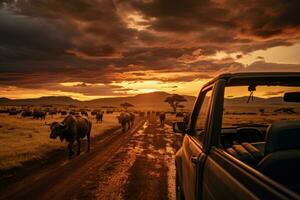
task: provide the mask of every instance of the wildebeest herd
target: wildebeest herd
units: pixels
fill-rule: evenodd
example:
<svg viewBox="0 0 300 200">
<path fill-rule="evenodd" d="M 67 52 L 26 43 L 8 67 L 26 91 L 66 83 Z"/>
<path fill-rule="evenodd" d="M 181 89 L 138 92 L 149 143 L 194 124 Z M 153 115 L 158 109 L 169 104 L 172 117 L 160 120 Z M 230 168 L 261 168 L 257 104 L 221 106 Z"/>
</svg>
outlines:
<svg viewBox="0 0 300 200">
<path fill-rule="evenodd" d="M 44 108 L 37 108 L 31 109 L 28 107 L 19 109 L 14 108 L 4 109 L 0 109 L 0 113 L 6 113 L 9 115 L 19 115 L 20 117 L 36 119 L 37 120 L 44 120 L 49 117 L 52 118 L 57 115 L 63 116 L 64 119 L 60 122 L 55 121 L 49 124 L 45 122 L 45 124 L 50 126 L 50 138 L 55 140 L 58 136 L 61 141 L 67 141 L 68 143 L 69 157 L 71 157 L 74 153 L 72 149 L 73 144 L 76 142 L 78 147 L 77 151 L 77 155 L 81 154 L 80 153 L 81 143 L 81 139 L 87 138 L 87 153 L 90 149 L 90 142 L 92 123 L 91 119 L 95 119 L 96 123 L 103 123 L 104 111 L 98 109 L 94 110 L 87 110 L 83 109 L 77 110 L 74 109 L 70 110 L 63 110 Z M 161 125 L 163 125 L 165 121 L 166 116 L 166 112 L 156 112 L 152 111 L 144 112 L 136 111 L 132 112 L 122 111 L 117 117 L 118 122 L 121 126 L 123 133 L 127 132 L 129 130 L 134 126 L 136 115 L 142 118 L 146 116 L 149 117 L 154 114 L 159 118 Z M 115 112 L 111 110 L 107 110 L 105 114 L 110 114 Z"/>
</svg>

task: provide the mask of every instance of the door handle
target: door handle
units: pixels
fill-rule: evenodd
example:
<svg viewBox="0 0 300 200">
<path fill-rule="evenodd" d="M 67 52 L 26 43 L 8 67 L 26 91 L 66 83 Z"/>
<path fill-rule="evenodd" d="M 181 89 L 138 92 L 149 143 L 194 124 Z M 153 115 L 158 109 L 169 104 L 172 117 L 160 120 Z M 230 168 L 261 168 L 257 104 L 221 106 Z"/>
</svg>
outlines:
<svg viewBox="0 0 300 200">
<path fill-rule="evenodd" d="M 194 155 L 190 157 L 190 161 L 194 164 L 197 164 L 198 162 L 198 157 Z"/>
</svg>

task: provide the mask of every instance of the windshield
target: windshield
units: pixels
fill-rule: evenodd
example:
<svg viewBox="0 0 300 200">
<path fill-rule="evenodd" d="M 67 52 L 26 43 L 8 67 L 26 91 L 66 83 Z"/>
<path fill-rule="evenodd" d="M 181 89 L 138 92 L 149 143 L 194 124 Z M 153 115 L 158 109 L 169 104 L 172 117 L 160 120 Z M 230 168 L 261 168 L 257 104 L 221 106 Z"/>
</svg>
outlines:
<svg viewBox="0 0 300 200">
<path fill-rule="evenodd" d="M 275 121 L 290 120 L 296 120 L 300 121 L 300 103 L 296 102 L 284 102 L 283 97 L 286 92 L 300 92 L 300 87 L 272 86 L 256 86 L 251 95 L 251 89 L 249 92 L 249 86 L 232 86 L 225 88 L 225 95 L 222 126 L 223 128 L 243 126 L 267 126 L 271 124 Z"/>
</svg>

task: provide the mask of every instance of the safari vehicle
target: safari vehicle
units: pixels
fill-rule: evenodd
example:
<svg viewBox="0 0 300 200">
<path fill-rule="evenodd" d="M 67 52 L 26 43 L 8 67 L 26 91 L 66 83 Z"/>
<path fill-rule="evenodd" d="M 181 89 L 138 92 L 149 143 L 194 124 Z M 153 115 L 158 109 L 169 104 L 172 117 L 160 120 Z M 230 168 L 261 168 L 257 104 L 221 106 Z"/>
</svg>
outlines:
<svg viewBox="0 0 300 200">
<path fill-rule="evenodd" d="M 184 122 L 175 122 L 173 126 L 174 132 L 185 134 L 182 145 L 176 154 L 176 191 L 177 199 L 186 199 L 190 200 L 197 199 L 267 199 L 271 200 L 280 199 L 300 199 L 300 77 L 300 73 L 241 73 L 223 74 L 209 82 L 201 89 L 193 110 L 187 130 Z"/>
</svg>

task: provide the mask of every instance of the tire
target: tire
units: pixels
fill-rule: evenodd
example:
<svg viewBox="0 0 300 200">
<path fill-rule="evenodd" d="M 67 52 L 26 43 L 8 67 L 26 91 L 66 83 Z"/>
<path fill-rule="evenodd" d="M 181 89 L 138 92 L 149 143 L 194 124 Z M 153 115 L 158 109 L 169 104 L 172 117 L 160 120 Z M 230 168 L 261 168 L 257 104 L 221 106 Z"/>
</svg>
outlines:
<svg viewBox="0 0 300 200">
<path fill-rule="evenodd" d="M 176 189 L 175 187 L 176 193 L 176 200 L 185 200 L 183 192 L 179 182 L 179 178 L 177 170 L 176 171 L 176 185 L 175 183 L 176 187 L 175 185 Z"/>
</svg>

